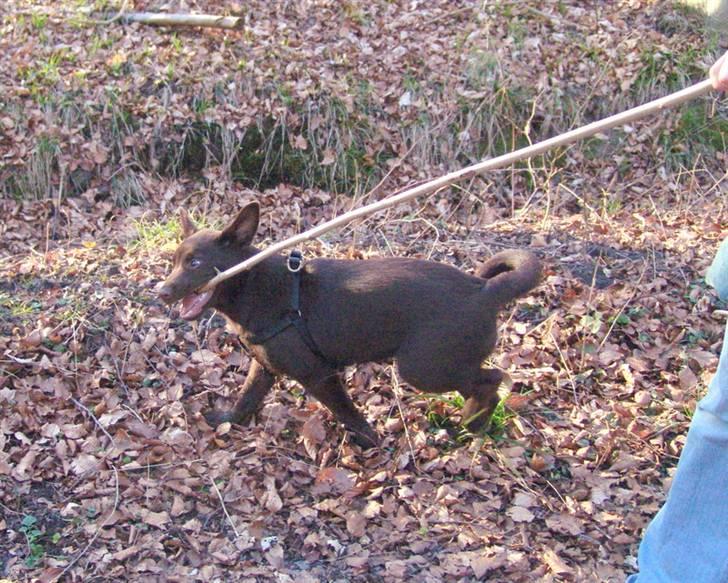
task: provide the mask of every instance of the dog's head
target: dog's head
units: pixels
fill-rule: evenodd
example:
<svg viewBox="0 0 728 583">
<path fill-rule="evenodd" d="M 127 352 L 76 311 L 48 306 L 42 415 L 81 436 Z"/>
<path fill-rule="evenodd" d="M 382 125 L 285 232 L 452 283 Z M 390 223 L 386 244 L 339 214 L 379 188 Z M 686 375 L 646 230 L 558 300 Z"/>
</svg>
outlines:
<svg viewBox="0 0 728 583">
<path fill-rule="evenodd" d="M 180 220 L 184 239 L 175 251 L 172 270 L 159 291 L 159 296 L 167 305 L 182 300 L 180 315 L 183 319 L 191 320 L 199 317 L 206 308 L 214 306 L 218 295 L 218 288 L 202 292 L 198 291 L 219 272 L 227 269 L 254 255 L 257 251 L 251 244 L 258 227 L 259 217 L 259 206 L 256 201 L 245 206 L 230 224 L 221 231 L 204 229 L 198 231 L 184 208 L 180 212 Z"/>
</svg>

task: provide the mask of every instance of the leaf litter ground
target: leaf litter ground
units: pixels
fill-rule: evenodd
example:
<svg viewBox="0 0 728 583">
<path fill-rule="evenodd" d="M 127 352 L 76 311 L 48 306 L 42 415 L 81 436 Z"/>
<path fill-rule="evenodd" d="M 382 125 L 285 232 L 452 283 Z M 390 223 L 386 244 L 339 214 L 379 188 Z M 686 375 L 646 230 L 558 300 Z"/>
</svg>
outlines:
<svg viewBox="0 0 728 583">
<path fill-rule="evenodd" d="M 500 343 L 492 358 L 514 381 L 496 426 L 487 434 L 472 436 L 459 433 L 457 399 L 425 396 L 400 383 L 390 363 L 363 365 L 345 373 L 352 395 L 383 438 L 381 449 L 359 451 L 327 412 L 291 381 L 281 380 L 256 419 L 243 427 L 225 425 L 213 431 L 199 414 L 215 403 L 231 403 L 250 362 L 218 315 L 190 326 L 156 300 L 153 288 L 166 274 L 176 235 L 171 209 L 184 204 L 211 221 L 224 221 L 248 197 L 263 202 L 262 240 L 278 240 L 329 218 L 355 202 L 346 196 L 286 185 L 253 192 L 228 181 L 222 168 L 210 166 L 205 177 L 143 177 L 144 205 L 124 209 L 98 194 L 103 172 L 83 195 L 62 202 L 1 199 L 3 254 L 0 283 L 0 531 L 0 575 L 15 580 L 161 580 L 396 581 L 412 577 L 425 581 L 621 581 L 631 570 L 642 529 L 662 503 L 695 405 L 715 369 L 724 325 L 718 300 L 701 280 L 726 225 L 725 185 L 708 164 L 674 173 L 651 161 L 652 137 L 661 127 L 652 119 L 625 137 L 632 166 L 619 170 L 620 159 L 585 158 L 576 150 L 562 163 L 505 171 L 391 211 L 309 244 L 306 254 L 356 258 L 386 254 L 427 257 L 472 270 L 478 261 L 505 247 L 530 247 L 545 261 L 544 284 L 502 313 Z M 416 21 L 444 32 L 474 9 L 465 2 L 459 9 L 435 4 L 433 15 L 403 11 L 401 29 L 417 37 Z M 389 177 L 388 191 L 436 171 L 404 161 Z M 554 27 L 581 26 L 593 16 L 574 9 L 565 15 L 548 3 L 547 21 Z M 621 7 L 606 15 L 614 37 L 641 20 L 641 12 Z M 377 48 L 391 57 L 401 33 L 373 37 Z M 133 34 L 154 41 L 164 33 L 136 27 Z M 380 82 L 402 71 L 403 61 L 394 60 Z M 525 38 L 543 19 L 523 20 Z M 334 65 L 313 60 L 331 78 Z M 348 15 L 352 28 L 363 27 L 357 14 Z"/>
</svg>

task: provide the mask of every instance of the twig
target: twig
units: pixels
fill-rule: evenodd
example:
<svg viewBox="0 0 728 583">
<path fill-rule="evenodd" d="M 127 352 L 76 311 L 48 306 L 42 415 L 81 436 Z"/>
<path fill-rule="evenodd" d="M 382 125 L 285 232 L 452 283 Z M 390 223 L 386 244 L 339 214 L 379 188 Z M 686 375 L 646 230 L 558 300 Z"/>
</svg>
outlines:
<svg viewBox="0 0 728 583">
<path fill-rule="evenodd" d="M 565 507 L 568 508 L 568 504 L 562 495 L 559 491 L 548 479 L 544 477 L 544 479 L 549 487 L 555 492 L 557 496 Z"/>
<path fill-rule="evenodd" d="M 402 420 L 405 433 L 413 464 L 416 470 L 419 471 L 419 465 L 416 458 L 412 441 L 405 416 L 403 412 L 399 395 L 400 386 L 398 380 L 397 374 L 394 366 L 391 366 L 391 375 L 393 388 L 393 392 L 400 416 Z"/>
<path fill-rule="evenodd" d="M 102 529 L 106 527 L 111 518 L 117 510 L 120 498 L 119 483 L 119 479 L 118 472 L 115 466 L 111 464 L 115 477 L 115 500 L 113 508 L 91 539 L 81 552 L 77 554 L 75 558 L 71 561 L 55 579 L 58 580 L 62 578 L 78 561 L 90 548 L 101 533 Z"/>
<path fill-rule="evenodd" d="M 233 522 L 231 517 L 228 512 L 221 493 L 213 478 L 211 476 L 210 481 L 219 499 L 224 513 L 227 518 L 230 525 L 236 537 L 239 538 L 240 536 Z"/>
<path fill-rule="evenodd" d="M 20 364 L 27 365 L 37 364 L 37 360 L 30 358 L 23 358 L 17 357 L 8 351 L 3 354 L 6 356 L 13 362 Z M 0 360 L 0 362 L 7 362 L 9 361 L 4 361 Z"/>
<path fill-rule="evenodd" d="M 210 290 L 220 283 L 244 271 L 248 270 L 265 259 L 293 246 L 318 237 L 327 232 L 359 218 L 413 199 L 487 171 L 511 165 L 518 161 L 542 154 L 553 148 L 567 145 L 620 125 L 626 124 L 646 116 L 680 104 L 708 93 L 712 88 L 711 80 L 705 80 L 673 94 L 578 128 L 499 157 L 483 161 L 435 179 L 396 195 L 351 211 L 304 232 L 272 245 L 249 259 L 217 275 L 203 287 L 202 291 Z"/>
<path fill-rule="evenodd" d="M 159 26 L 189 26 L 230 29 L 234 29 L 240 26 L 242 21 L 239 17 L 196 14 L 176 14 L 141 12 L 130 12 L 116 15 L 125 23 L 136 22 L 143 24 Z"/>
<path fill-rule="evenodd" d="M 99 429 L 108 437 L 111 442 L 111 445 L 115 447 L 115 443 L 113 438 L 108 432 L 101 424 L 94 414 L 84 405 L 79 401 L 73 397 L 70 397 L 71 401 L 78 407 L 91 417 Z"/>
<path fill-rule="evenodd" d="M 208 461 L 204 458 L 197 458 L 197 459 L 178 461 L 180 462 L 168 462 L 156 464 L 147 464 L 143 466 L 128 468 L 119 468 L 123 472 L 135 472 L 144 470 L 148 471 L 151 469 L 156 469 L 174 467 L 189 466 L 189 464 Z"/>
<path fill-rule="evenodd" d="M 656 430 L 641 438 L 643 442 L 647 443 L 654 438 L 666 432 L 681 426 L 688 425 L 688 422 L 674 422 L 660 429 Z"/>
<path fill-rule="evenodd" d="M 0 507 L 1 507 L 6 511 L 12 514 L 19 515 L 20 515 L 23 513 L 15 511 L 6 506 L 5 504 L 1 503 L 0 502 Z"/>
<path fill-rule="evenodd" d="M 129 0 L 124 0 L 122 4 L 117 13 L 113 15 L 109 18 L 104 20 L 97 20 L 89 17 L 89 19 L 93 24 L 104 25 L 112 24 L 113 23 L 121 18 L 127 9 Z"/>
<path fill-rule="evenodd" d="M 144 421 L 136 410 L 130 406 L 126 404 L 122 404 L 121 407 L 129 411 L 137 420 L 143 424 L 145 423 Z"/>
<path fill-rule="evenodd" d="M 565 371 L 567 375 L 572 388 L 572 395 L 573 395 L 575 404 L 580 404 L 576 388 L 576 384 L 570 367 L 569 366 L 564 354 L 559 346 L 558 342 L 554 336 L 552 331 L 549 331 L 549 334 L 559 355 L 561 361 Z"/>
</svg>

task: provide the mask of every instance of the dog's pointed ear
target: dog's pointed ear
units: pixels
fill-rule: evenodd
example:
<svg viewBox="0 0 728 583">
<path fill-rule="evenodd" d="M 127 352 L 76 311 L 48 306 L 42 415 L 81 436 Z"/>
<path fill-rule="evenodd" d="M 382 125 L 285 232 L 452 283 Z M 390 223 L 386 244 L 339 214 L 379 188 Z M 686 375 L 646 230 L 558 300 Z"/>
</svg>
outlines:
<svg viewBox="0 0 728 583">
<path fill-rule="evenodd" d="M 181 208 L 179 211 L 179 216 L 183 239 L 188 237 L 197 231 L 197 228 L 189 216 L 189 215 L 185 209 Z"/>
<path fill-rule="evenodd" d="M 249 245 L 252 241 L 256 233 L 259 222 L 259 204 L 255 201 L 245 206 L 238 214 L 235 218 L 221 233 L 220 239 L 225 242 L 233 242 L 243 246 Z"/>
</svg>

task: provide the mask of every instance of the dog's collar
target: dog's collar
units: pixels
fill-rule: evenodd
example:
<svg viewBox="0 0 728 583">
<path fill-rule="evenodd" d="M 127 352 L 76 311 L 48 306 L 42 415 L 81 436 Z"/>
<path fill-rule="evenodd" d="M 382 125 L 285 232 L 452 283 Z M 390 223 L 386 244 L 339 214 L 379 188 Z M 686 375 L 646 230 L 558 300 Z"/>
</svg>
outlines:
<svg viewBox="0 0 728 583">
<path fill-rule="evenodd" d="M 254 334 L 247 339 L 254 345 L 261 345 L 268 341 L 292 326 L 296 328 L 303 341 L 313 354 L 325 362 L 334 365 L 331 361 L 324 356 L 313 339 L 301 311 L 300 294 L 303 259 L 302 253 L 298 250 L 292 250 L 288 256 L 286 265 L 292 276 L 291 300 L 290 307 L 283 320 L 264 333 Z"/>
</svg>

